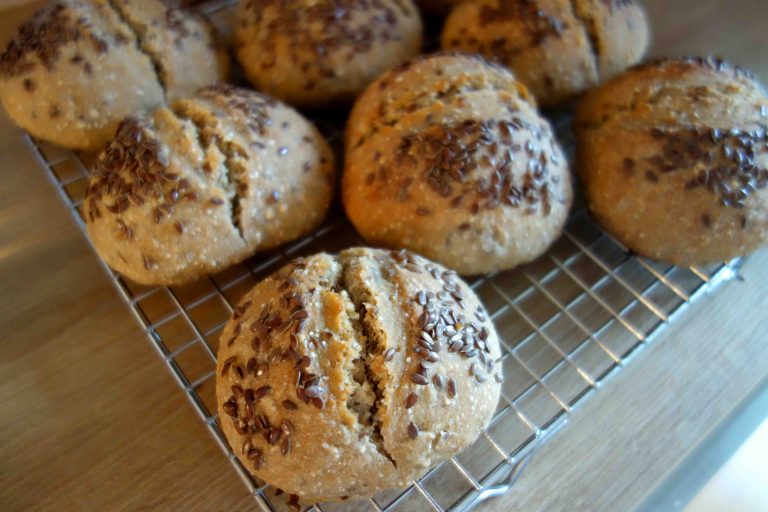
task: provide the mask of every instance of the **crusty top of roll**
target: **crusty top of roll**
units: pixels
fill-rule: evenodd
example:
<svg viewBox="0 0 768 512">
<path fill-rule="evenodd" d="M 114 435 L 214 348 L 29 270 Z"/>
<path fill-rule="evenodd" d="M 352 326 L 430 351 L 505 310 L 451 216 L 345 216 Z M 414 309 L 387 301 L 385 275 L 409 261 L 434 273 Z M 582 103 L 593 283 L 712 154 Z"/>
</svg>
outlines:
<svg viewBox="0 0 768 512">
<path fill-rule="evenodd" d="M 574 125 L 578 138 L 579 171 L 591 210 L 605 228 L 631 249 L 649 257 L 682 265 L 712 263 L 748 253 L 766 242 L 768 235 L 768 98 L 764 89 L 749 72 L 714 58 L 683 58 L 657 61 L 639 66 L 588 94 L 577 110 Z"/>
<path fill-rule="evenodd" d="M 406 247 L 466 274 L 509 268 L 538 256 L 559 233 L 571 202 L 571 183 L 565 160 L 547 121 L 540 117 L 526 88 L 505 68 L 489 63 L 480 57 L 453 53 L 443 53 L 419 58 L 378 78 L 359 98 L 349 118 L 346 135 L 346 155 L 343 185 L 344 203 L 351 220 L 368 241 L 392 247 Z"/>
<path fill-rule="evenodd" d="M 334 500 L 371 495 L 379 490 L 406 485 L 433 465 L 470 444 L 490 420 L 498 400 L 501 376 L 495 361 L 500 355 L 496 332 L 472 290 L 450 271 L 412 254 L 359 248 L 342 251 L 339 255 L 319 254 L 295 261 L 260 283 L 243 298 L 221 336 L 217 370 L 217 394 L 222 427 L 236 455 L 259 477 L 287 492 L 294 492 L 309 500 Z"/>
<path fill-rule="evenodd" d="M 201 90 L 197 95 L 158 109 L 146 119 L 130 119 L 122 124 L 115 139 L 100 156 L 94 168 L 85 200 L 88 231 L 100 253 L 111 267 L 142 283 L 180 283 L 240 261 L 258 249 L 266 249 L 299 237 L 322 221 L 330 203 L 334 172 L 332 152 L 320 133 L 296 111 L 260 93 L 230 86 L 220 85 Z"/>
</svg>

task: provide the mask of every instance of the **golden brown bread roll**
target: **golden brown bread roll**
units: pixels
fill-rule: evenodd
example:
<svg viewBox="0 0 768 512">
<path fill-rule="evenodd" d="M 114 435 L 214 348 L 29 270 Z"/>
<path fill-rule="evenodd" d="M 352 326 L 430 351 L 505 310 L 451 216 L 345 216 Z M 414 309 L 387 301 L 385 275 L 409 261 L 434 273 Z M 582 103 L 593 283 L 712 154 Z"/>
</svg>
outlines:
<svg viewBox="0 0 768 512">
<path fill-rule="evenodd" d="M 410 253 L 358 248 L 342 251 L 339 255 L 319 254 L 295 261 L 255 286 L 241 301 L 220 337 L 217 369 L 217 395 L 221 426 L 234 452 L 252 474 L 289 493 L 296 493 L 311 502 L 366 497 L 385 489 L 403 487 L 435 465 L 471 444 L 492 418 L 501 391 L 500 351 L 496 332 L 473 291 L 452 272 Z"/>
<path fill-rule="evenodd" d="M 158 109 L 146 119 L 125 121 L 121 126 L 116 138 L 99 157 L 89 184 L 84 206 L 88 232 L 99 254 L 111 267 L 137 282 L 145 284 L 180 284 L 223 269 L 244 259 L 258 250 L 270 248 L 305 235 L 321 223 L 330 205 L 334 180 L 333 158 L 329 147 L 317 130 L 294 110 L 261 94 L 228 86 L 205 88 L 197 95 Z"/>
<path fill-rule="evenodd" d="M 716 59 L 689 58 L 656 62 L 635 68 L 587 95 L 579 106 L 575 121 L 578 144 L 578 168 L 589 207 L 598 221 L 624 245 L 643 256 L 680 265 L 691 265 L 718 262 L 749 253 L 768 241 L 768 138 L 768 98 L 763 88 L 749 73 Z"/>
<path fill-rule="evenodd" d="M 0 56 L 0 97 L 11 118 L 34 136 L 68 148 L 91 150 L 100 149 L 114 136 L 118 123 L 128 115 L 141 115 L 171 99 L 189 95 L 201 87 L 219 82 L 227 76 L 228 63 L 225 53 L 215 45 L 214 36 L 207 22 L 186 12 L 165 7 L 159 0 L 60 0 L 42 9 L 27 23 L 22 26 Z"/>
<path fill-rule="evenodd" d="M 363 237 L 372 244 L 414 250 L 463 274 L 475 274 L 513 267 L 538 257 L 559 236 L 572 200 L 571 181 L 566 162 L 547 121 L 536 112 L 535 104 L 523 85 L 516 81 L 510 72 L 475 56 L 444 54 L 424 57 L 382 76 L 360 96 L 350 116 L 345 139 L 346 154 L 342 190 L 347 215 Z"/>
<path fill-rule="evenodd" d="M 465 3 L 455 8 L 447 20 L 442 35 L 442 48 L 480 53 L 488 58 L 495 59 L 512 69 L 516 77 L 529 87 L 540 105 L 546 107 L 556 105 L 613 76 L 641 60 L 647 48 L 649 35 L 646 16 L 638 1 L 632 0 L 479 0 Z"/>
<path fill-rule="evenodd" d="M 417 55 L 421 48 L 422 26 L 418 11 L 411 0 L 245 0 L 241 4 L 235 36 L 238 58 L 249 80 L 256 88 L 296 106 L 315 107 L 351 103 L 359 92 L 381 73 L 402 63 Z"/>
</svg>

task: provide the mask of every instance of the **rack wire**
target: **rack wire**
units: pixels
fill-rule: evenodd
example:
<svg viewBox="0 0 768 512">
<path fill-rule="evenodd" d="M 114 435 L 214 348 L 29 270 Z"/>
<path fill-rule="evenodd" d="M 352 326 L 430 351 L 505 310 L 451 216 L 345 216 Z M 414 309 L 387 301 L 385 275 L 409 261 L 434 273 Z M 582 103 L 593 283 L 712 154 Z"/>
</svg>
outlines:
<svg viewBox="0 0 768 512">
<path fill-rule="evenodd" d="M 648 344 L 691 303 L 716 289 L 718 285 L 736 276 L 742 260 L 706 267 L 680 268 L 636 257 L 600 229 L 582 208 L 575 210 L 568 222 L 563 235 L 544 256 L 532 263 L 513 270 L 476 277 L 468 281 L 484 303 L 501 337 L 504 378 L 500 403 L 488 428 L 470 447 L 429 471 L 406 489 L 380 493 L 368 500 L 337 504 L 302 504 L 303 509 L 319 511 L 465 511 L 509 489 L 532 453 L 566 422 L 568 417 Z M 102 260 L 103 268 L 200 417 L 262 510 L 288 510 L 289 504 L 279 491 L 253 478 L 232 452 L 220 427 L 215 398 L 215 366 L 219 335 L 239 298 L 256 283 L 295 257 L 321 251 L 335 252 L 343 248 L 363 243 L 336 205 L 327 222 L 313 234 L 277 250 L 261 253 L 216 275 L 180 287 L 144 287 L 113 272 Z M 20 131 L 87 239 L 81 207 L 92 156 L 76 154 L 33 139 Z M 341 124 L 320 119 L 315 121 L 337 150 L 341 143 Z M 225 16 L 220 7 L 233 2 L 217 2 L 203 6 L 207 14 Z M 558 132 L 566 148 L 572 146 L 564 123 L 560 123 Z"/>
</svg>

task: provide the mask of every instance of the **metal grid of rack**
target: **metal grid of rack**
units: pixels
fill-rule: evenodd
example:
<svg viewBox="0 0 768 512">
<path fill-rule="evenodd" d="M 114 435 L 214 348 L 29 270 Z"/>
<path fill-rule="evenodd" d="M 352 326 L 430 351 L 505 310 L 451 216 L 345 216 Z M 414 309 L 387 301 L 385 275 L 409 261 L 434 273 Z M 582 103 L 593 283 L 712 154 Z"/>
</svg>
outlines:
<svg viewBox="0 0 768 512">
<path fill-rule="evenodd" d="M 715 289 L 717 285 L 737 275 L 740 260 L 704 268 L 683 269 L 635 257 L 601 230 L 581 208 L 569 220 L 563 236 L 541 259 L 517 269 L 476 277 L 469 282 L 484 303 L 501 337 L 504 378 L 501 401 L 487 430 L 466 450 L 429 471 L 405 490 L 380 493 L 369 500 L 337 504 L 301 504 L 302 508 L 319 511 L 361 511 L 466 510 L 509 489 L 535 449 L 565 423 L 567 417 L 648 343 L 691 302 Z M 262 253 L 218 274 L 187 285 L 175 287 L 145 287 L 131 282 L 102 264 L 109 277 L 218 444 L 263 511 L 289 510 L 285 495 L 252 477 L 233 454 L 220 428 L 215 400 L 215 366 L 219 335 L 239 298 L 261 279 L 276 270 L 291 258 L 319 251 L 334 251 L 363 243 L 337 207 L 317 232 L 278 250 Z M 91 156 L 72 153 L 22 134 L 87 238 L 80 204 L 86 189 Z M 199 7 L 217 24 L 226 24 L 232 0 L 215 0 Z M 340 119 L 315 121 L 331 144 L 340 150 Z M 565 121 L 560 123 L 557 130 L 564 147 L 572 147 Z"/>
<path fill-rule="evenodd" d="M 490 312 L 502 340 L 504 378 L 502 398 L 492 421 L 481 437 L 462 453 L 437 466 L 404 491 L 382 493 L 365 502 L 302 506 L 321 511 L 376 510 L 381 511 L 442 510 L 467 510 L 484 499 L 503 492 L 535 446 L 545 441 L 575 409 L 648 343 L 691 302 L 737 274 L 739 261 L 703 268 L 684 269 L 635 257 L 602 231 L 582 209 L 572 215 L 562 237 L 541 259 L 517 269 L 477 277 L 469 281 Z M 324 226 L 310 236 L 274 251 L 261 253 L 221 273 L 185 286 L 144 288 L 103 267 L 199 415 L 263 510 L 283 510 L 288 506 L 283 495 L 253 478 L 241 465 L 226 442 L 217 419 L 215 397 L 215 365 L 219 334 L 240 297 L 259 281 L 292 258 L 322 250 L 334 251 L 362 242 L 337 208 Z M 86 236 L 80 207 L 87 184 L 88 158 L 35 140 L 22 133 Z M 339 143 L 339 132 L 333 125 L 320 123 L 330 141 Z"/>
</svg>

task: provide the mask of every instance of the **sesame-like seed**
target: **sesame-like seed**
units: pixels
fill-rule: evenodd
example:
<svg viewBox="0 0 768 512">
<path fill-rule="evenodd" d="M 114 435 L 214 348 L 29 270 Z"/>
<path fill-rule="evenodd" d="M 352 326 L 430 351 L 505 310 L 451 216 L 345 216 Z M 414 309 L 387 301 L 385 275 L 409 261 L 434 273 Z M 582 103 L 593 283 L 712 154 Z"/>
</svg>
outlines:
<svg viewBox="0 0 768 512">
<path fill-rule="evenodd" d="M 263 453 L 261 449 L 257 448 L 253 448 L 248 451 L 246 457 L 250 460 L 254 460 L 258 458 L 263 456 Z"/>
<path fill-rule="evenodd" d="M 414 373 L 411 377 L 412 382 L 419 385 L 426 385 L 428 382 L 427 378 L 419 373 Z"/>
<path fill-rule="evenodd" d="M 418 427 L 412 422 L 410 422 L 408 428 L 408 435 L 410 439 L 415 439 L 418 437 L 419 431 Z"/>
<path fill-rule="evenodd" d="M 284 457 L 285 456 L 289 455 L 291 451 L 291 440 L 289 437 L 285 437 L 282 442 L 281 447 L 281 453 Z"/>
<path fill-rule="evenodd" d="M 234 418 L 237 418 L 238 414 L 237 408 L 236 404 L 230 401 L 226 401 L 222 406 L 223 409 L 225 413 Z"/>
<path fill-rule="evenodd" d="M 383 359 L 387 362 L 392 360 L 396 352 L 395 348 L 389 348 L 384 352 Z"/>
<path fill-rule="evenodd" d="M 257 400 L 261 399 L 265 397 L 271 393 L 272 389 L 269 385 L 264 385 L 266 386 L 262 386 L 255 390 L 254 395 L 255 400 Z"/>
<path fill-rule="evenodd" d="M 270 428 L 264 432 L 265 439 L 269 444 L 274 446 L 278 443 L 282 436 L 282 430 L 278 428 Z"/>
<path fill-rule="evenodd" d="M 230 368 L 232 364 L 232 363 L 236 361 L 236 356 L 231 356 L 225 360 L 222 366 L 221 375 L 222 376 L 226 375 Z"/>
<path fill-rule="evenodd" d="M 418 399 L 418 395 L 417 394 L 412 392 L 408 396 L 406 402 L 406 409 L 409 409 L 413 407 L 416 403 Z"/>
<path fill-rule="evenodd" d="M 442 390 L 444 386 L 445 382 L 445 378 L 440 374 L 435 374 L 432 379 L 434 384 L 437 388 Z"/>
<path fill-rule="evenodd" d="M 456 382 L 453 378 L 449 378 L 447 386 L 448 393 L 449 397 L 453 398 L 456 397 L 457 393 L 457 387 Z"/>
</svg>

